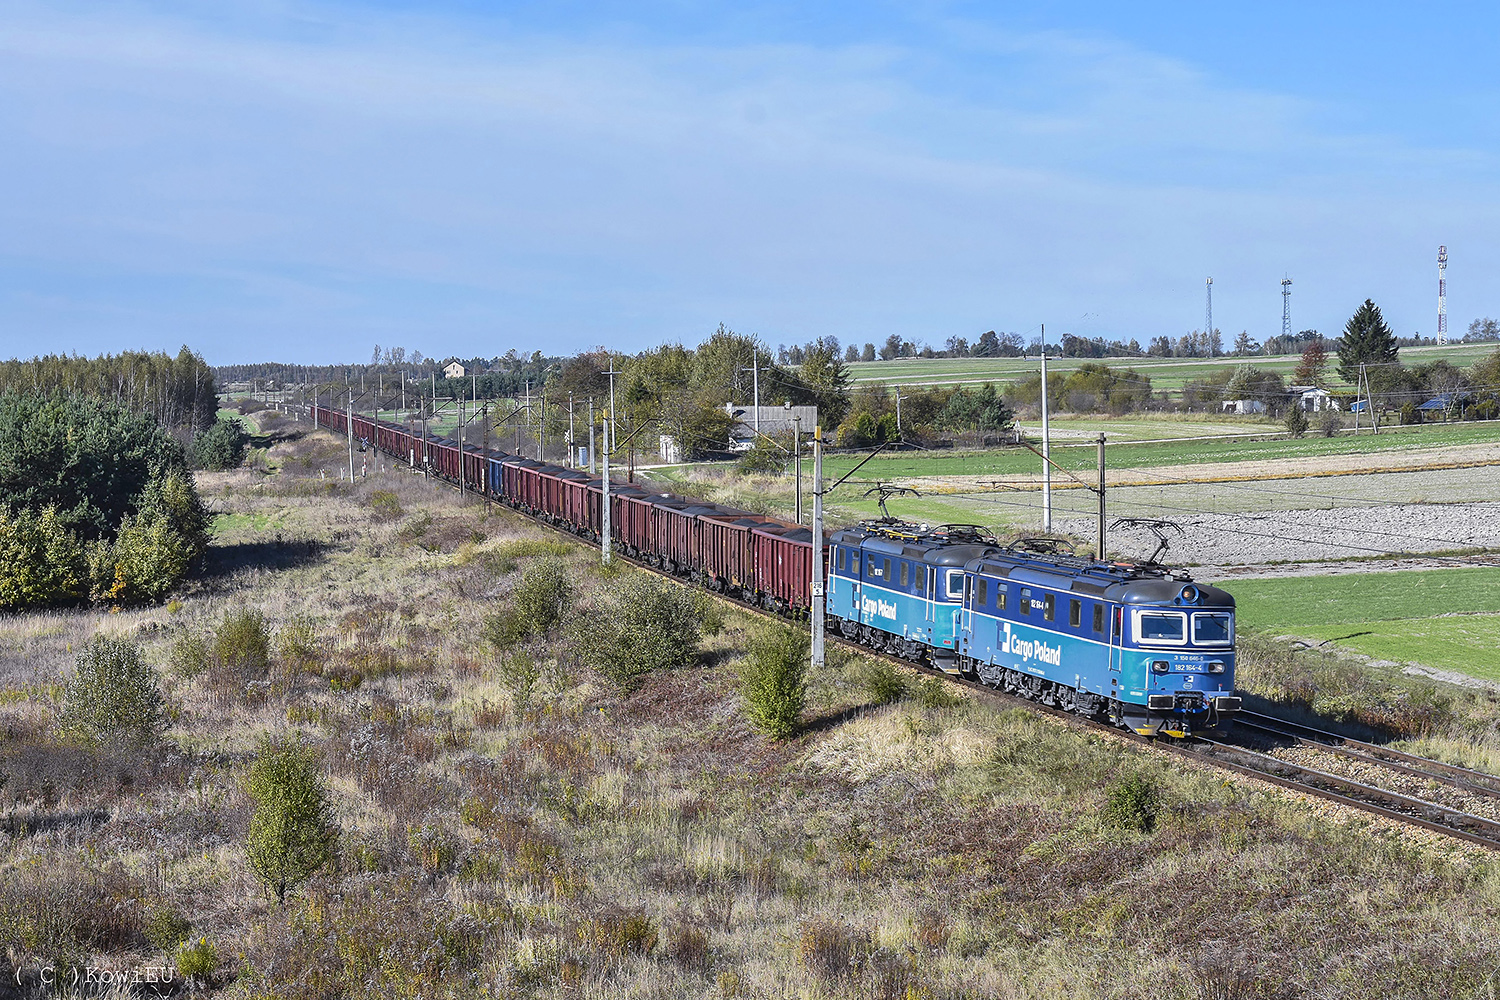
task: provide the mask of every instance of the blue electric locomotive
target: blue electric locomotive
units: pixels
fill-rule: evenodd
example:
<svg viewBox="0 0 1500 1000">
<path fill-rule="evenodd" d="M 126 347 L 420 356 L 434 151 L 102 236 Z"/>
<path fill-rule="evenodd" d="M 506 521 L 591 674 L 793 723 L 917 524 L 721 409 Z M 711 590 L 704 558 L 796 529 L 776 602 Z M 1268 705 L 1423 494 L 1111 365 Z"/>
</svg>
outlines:
<svg viewBox="0 0 1500 1000">
<path fill-rule="evenodd" d="M 873 522 L 835 533 L 830 540 L 828 606 L 832 627 L 862 644 L 977 678 L 988 685 L 1084 715 L 1104 717 L 1143 734 L 1187 735 L 1194 732 L 1223 731 L 1241 706 L 1234 690 L 1234 600 L 1226 591 L 1194 583 L 1185 572 L 1152 565 L 1108 563 L 1054 551 L 1001 546 L 982 527 L 951 525 L 930 529 L 893 522 Z"/>
</svg>

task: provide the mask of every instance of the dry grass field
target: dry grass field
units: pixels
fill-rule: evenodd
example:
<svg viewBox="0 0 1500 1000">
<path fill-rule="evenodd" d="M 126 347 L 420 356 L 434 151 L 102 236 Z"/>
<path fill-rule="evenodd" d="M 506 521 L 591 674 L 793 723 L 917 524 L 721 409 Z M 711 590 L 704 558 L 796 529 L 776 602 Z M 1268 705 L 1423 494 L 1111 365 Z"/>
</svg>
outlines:
<svg viewBox="0 0 1500 1000">
<path fill-rule="evenodd" d="M 208 570 L 166 606 L 116 613 L 31 614 L 0 621 L 0 946 L 0 993 L 20 974 L 21 995 L 38 994 L 37 969 L 174 967 L 176 988 L 196 962 L 194 986 L 224 997 L 620 997 L 1117 998 L 1496 997 L 1500 870 L 1493 855 L 1205 771 L 1125 743 L 889 672 L 841 651 L 812 683 L 800 737 L 772 742 L 748 724 L 735 679 L 746 646 L 765 621 L 728 609 L 690 667 L 655 673 L 627 692 L 583 665 L 566 635 L 498 655 L 484 641 L 486 618 L 509 613 L 521 574 L 540 558 L 561 557 L 583 607 L 606 605 L 631 568 L 601 572 L 595 552 L 409 474 L 383 473 L 351 487 L 335 482 L 341 443 L 262 416 L 271 444 L 260 467 L 200 478 L 220 519 Z M 1265 641 L 1247 651 L 1245 685 L 1266 699 L 1321 709 L 1312 686 L 1333 685 L 1363 722 L 1436 741 L 1454 756 L 1495 755 L 1500 707 L 1476 693 L 1347 675 Z M 247 869 L 248 765 L 265 733 L 300 739 L 316 753 L 340 833 L 334 862 L 278 904 Z M 77 649 L 98 631 L 132 638 L 158 671 L 169 723 L 157 744 L 135 754 L 109 755 L 72 741 L 55 723 Z M 237 660 L 222 648 L 225 617 L 247 609 L 264 616 L 271 656 Z M 533 686 L 518 685 L 518 657 L 535 670 Z"/>
</svg>

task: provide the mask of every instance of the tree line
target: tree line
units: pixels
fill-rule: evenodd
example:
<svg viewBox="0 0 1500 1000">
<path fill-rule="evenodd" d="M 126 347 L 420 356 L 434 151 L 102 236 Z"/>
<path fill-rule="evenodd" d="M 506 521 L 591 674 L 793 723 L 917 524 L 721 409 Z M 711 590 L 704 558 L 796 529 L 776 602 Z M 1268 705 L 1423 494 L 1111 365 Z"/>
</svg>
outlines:
<svg viewBox="0 0 1500 1000">
<path fill-rule="evenodd" d="M 97 398 L 127 411 L 147 416 L 169 431 L 181 432 L 186 439 L 212 425 L 216 418 L 218 392 L 214 370 L 197 354 L 184 345 L 175 357 L 162 352 L 128 352 L 91 358 L 63 355 L 52 355 L 0 361 L 0 391 L 59 393 Z"/>
</svg>

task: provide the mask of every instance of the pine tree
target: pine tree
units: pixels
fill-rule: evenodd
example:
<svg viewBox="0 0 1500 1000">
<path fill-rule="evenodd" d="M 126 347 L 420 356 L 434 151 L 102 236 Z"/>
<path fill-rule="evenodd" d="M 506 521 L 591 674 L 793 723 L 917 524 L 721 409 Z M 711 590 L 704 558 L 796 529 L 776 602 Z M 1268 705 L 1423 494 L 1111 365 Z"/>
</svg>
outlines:
<svg viewBox="0 0 1500 1000">
<path fill-rule="evenodd" d="M 246 779 L 247 790 L 254 805 L 245 855 L 252 871 L 283 903 L 288 890 L 300 885 L 332 860 L 339 833 L 312 749 L 295 741 L 264 737 Z"/>
<path fill-rule="evenodd" d="M 1379 308 L 1368 298 L 1357 310 L 1345 326 L 1339 349 L 1339 375 L 1351 384 L 1357 383 L 1360 364 L 1390 364 L 1398 361 L 1398 348 L 1394 334 L 1385 322 Z"/>
</svg>

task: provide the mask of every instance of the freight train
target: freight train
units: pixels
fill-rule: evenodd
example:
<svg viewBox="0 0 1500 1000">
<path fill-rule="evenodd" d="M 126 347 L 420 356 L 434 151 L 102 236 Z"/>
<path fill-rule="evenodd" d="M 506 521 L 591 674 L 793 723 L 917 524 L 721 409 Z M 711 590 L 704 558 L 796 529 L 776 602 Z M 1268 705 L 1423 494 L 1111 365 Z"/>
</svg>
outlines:
<svg viewBox="0 0 1500 1000">
<path fill-rule="evenodd" d="M 1195 582 L 1182 570 L 1082 558 L 1041 543 L 1002 545 L 985 529 L 970 525 L 917 526 L 887 518 L 831 533 L 824 554 L 828 629 L 852 641 L 1081 715 L 1100 717 L 1143 734 L 1176 736 L 1225 731 L 1242 704 L 1234 692 L 1234 599 L 1223 590 Z M 810 611 L 813 538 L 809 529 L 776 518 L 612 481 L 609 490 L 611 543 L 626 555 L 662 571 L 786 617 L 805 618 Z M 340 434 L 350 434 L 407 463 L 586 539 L 599 539 L 602 528 L 603 480 L 584 472 L 444 438 L 428 438 L 405 427 L 352 414 L 314 405 L 314 422 Z"/>
</svg>

